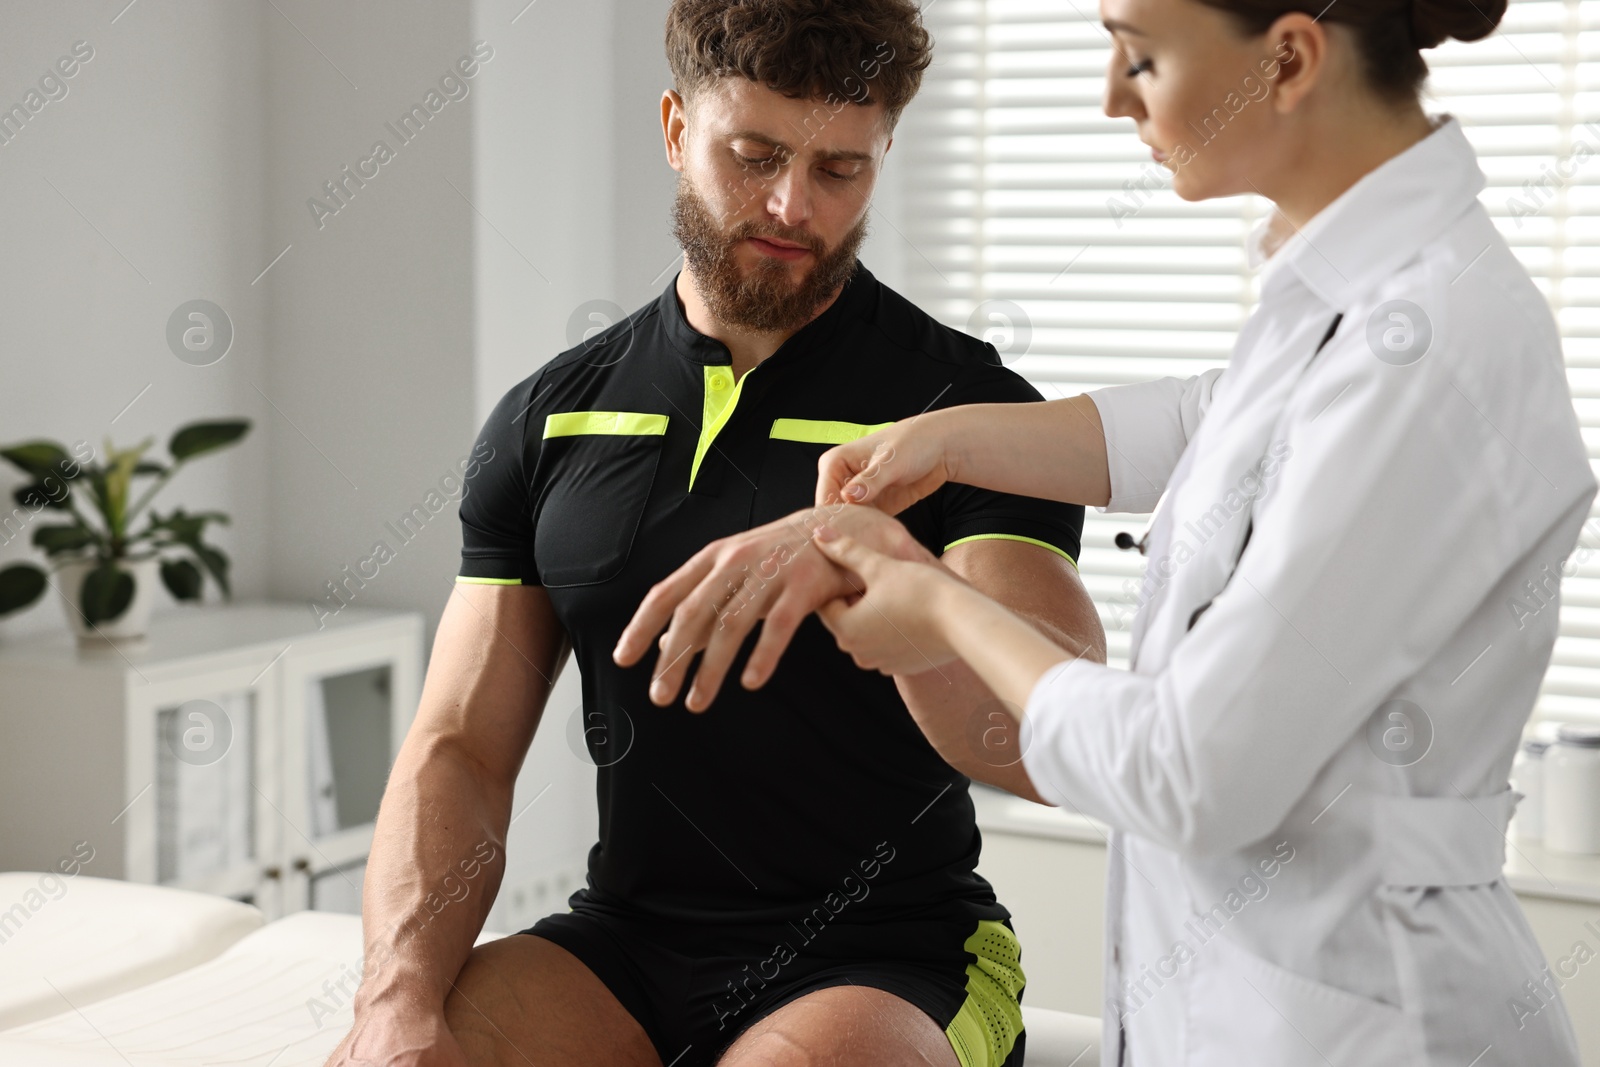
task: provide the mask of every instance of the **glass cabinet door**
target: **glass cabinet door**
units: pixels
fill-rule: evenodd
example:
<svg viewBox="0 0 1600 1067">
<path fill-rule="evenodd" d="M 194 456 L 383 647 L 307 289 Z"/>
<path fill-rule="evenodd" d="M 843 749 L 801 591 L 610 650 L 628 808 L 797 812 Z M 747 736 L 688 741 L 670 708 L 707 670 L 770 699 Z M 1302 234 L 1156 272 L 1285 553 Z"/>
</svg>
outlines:
<svg viewBox="0 0 1600 1067">
<path fill-rule="evenodd" d="M 311 790 L 312 837 L 319 838 L 374 821 L 385 785 L 395 743 L 392 736 L 393 664 L 387 663 L 308 679 L 306 698 L 309 782 Z"/>
<path fill-rule="evenodd" d="M 256 855 L 254 826 L 256 777 L 254 693 L 243 691 L 157 708 L 155 722 L 157 732 L 155 785 L 157 881 L 167 885 L 192 885 L 227 875 L 230 870 L 250 864 Z"/>
<path fill-rule="evenodd" d="M 130 691 L 126 772 L 127 805 L 116 819 L 126 839 L 125 876 L 132 880 L 227 896 L 257 905 L 272 914 L 279 905 L 276 824 L 276 740 L 262 710 L 275 706 L 276 681 L 253 666 L 153 677 Z"/>
<path fill-rule="evenodd" d="M 287 828 L 283 847 L 290 866 L 287 907 L 359 912 L 362 877 L 378 810 L 393 762 L 416 706 L 420 678 L 415 656 L 407 655 L 394 639 L 376 641 L 368 639 L 296 655 L 293 649 L 283 660 L 284 709 L 283 776 Z"/>
</svg>

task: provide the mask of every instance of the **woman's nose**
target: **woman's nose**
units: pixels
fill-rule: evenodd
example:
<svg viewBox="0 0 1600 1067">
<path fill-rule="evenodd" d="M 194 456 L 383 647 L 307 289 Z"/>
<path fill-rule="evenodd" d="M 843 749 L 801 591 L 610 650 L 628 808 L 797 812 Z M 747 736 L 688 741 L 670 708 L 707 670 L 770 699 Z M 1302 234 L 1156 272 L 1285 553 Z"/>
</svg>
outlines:
<svg viewBox="0 0 1600 1067">
<path fill-rule="evenodd" d="M 1137 120 L 1145 116 L 1133 79 L 1126 76 L 1127 63 L 1124 57 L 1114 48 L 1108 60 L 1102 106 L 1105 114 L 1111 118 L 1130 117 Z"/>
</svg>

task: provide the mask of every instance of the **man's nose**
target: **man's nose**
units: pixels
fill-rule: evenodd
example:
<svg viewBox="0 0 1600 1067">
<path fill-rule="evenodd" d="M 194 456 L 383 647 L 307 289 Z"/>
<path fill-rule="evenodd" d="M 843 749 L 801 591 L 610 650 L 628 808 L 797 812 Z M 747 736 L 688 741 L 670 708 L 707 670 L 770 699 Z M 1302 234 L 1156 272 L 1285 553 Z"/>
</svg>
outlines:
<svg viewBox="0 0 1600 1067">
<path fill-rule="evenodd" d="M 812 217 L 812 201 L 808 175 L 802 168 L 790 166 L 784 168 L 769 187 L 767 206 L 769 213 L 782 224 L 792 227 L 800 227 Z"/>
</svg>

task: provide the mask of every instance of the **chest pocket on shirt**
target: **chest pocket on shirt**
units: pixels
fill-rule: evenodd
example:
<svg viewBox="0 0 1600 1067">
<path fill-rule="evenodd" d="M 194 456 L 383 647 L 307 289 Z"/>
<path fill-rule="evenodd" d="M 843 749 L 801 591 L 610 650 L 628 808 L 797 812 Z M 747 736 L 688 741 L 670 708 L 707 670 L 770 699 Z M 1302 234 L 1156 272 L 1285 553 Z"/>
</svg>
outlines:
<svg viewBox="0 0 1600 1067">
<path fill-rule="evenodd" d="M 550 415 L 546 419 L 540 466 L 549 472 L 536 513 L 535 554 L 542 585 L 556 587 L 601 583 L 615 577 L 626 563 L 655 479 L 668 420 L 666 415 L 625 412 L 571 412 Z"/>
<path fill-rule="evenodd" d="M 781 418 L 774 421 L 767 443 L 757 491 L 752 502 L 751 526 L 756 526 L 771 522 L 812 505 L 818 473 L 817 468 L 819 457 L 831 447 L 858 439 L 893 424 L 889 422 L 873 424 Z"/>
</svg>

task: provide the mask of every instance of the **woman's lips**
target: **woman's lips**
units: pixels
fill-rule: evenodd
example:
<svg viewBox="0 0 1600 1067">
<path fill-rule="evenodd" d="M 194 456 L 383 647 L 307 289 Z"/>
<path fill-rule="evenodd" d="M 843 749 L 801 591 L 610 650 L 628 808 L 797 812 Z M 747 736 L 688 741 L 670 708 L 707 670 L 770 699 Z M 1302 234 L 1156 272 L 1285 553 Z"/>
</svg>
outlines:
<svg viewBox="0 0 1600 1067">
<path fill-rule="evenodd" d="M 799 246 L 793 246 L 758 237 L 752 237 L 748 239 L 754 247 L 763 254 L 788 261 L 797 261 L 811 254 L 809 249 Z"/>
</svg>

